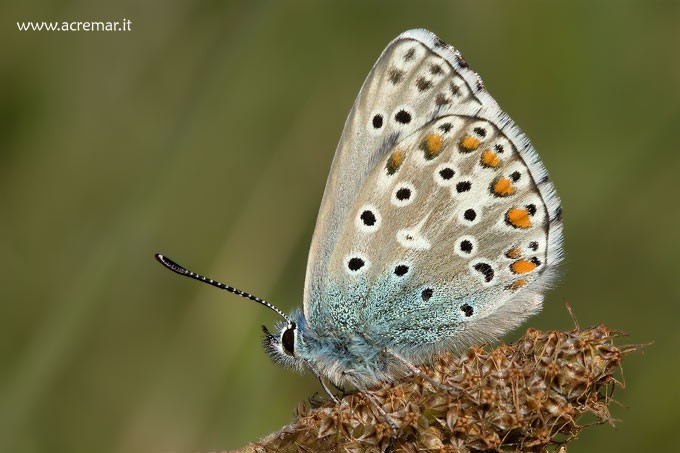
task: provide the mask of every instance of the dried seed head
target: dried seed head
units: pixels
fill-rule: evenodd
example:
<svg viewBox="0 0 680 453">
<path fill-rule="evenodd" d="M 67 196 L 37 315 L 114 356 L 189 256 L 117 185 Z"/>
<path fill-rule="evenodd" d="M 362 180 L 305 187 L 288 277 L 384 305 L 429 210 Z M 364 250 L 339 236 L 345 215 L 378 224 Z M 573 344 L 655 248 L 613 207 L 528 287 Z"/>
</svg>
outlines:
<svg viewBox="0 0 680 453">
<path fill-rule="evenodd" d="M 449 392 L 440 390 L 416 375 L 396 384 L 385 383 L 370 392 L 399 428 L 397 438 L 393 440 L 390 427 L 366 398 L 359 392 L 345 395 L 337 406 L 328 400 L 313 408 L 300 403 L 294 421 L 280 431 L 244 448 L 244 452 L 329 451 L 384 451 L 390 445 L 391 451 L 408 452 L 437 450 L 448 452 L 464 452 L 474 450 L 542 450 L 559 435 L 562 443 L 572 440 L 578 432 L 586 427 L 577 425 L 578 418 L 587 413 L 593 414 L 603 422 L 612 422 L 608 409 L 611 400 L 607 395 L 612 386 L 620 385 L 613 375 L 627 353 L 638 350 L 639 346 L 615 346 L 613 340 L 621 334 L 602 325 L 584 330 L 542 332 L 531 328 L 516 344 L 491 347 L 473 346 L 458 358 L 450 354 L 435 357 L 430 367 L 422 367 L 422 371 L 434 379 L 459 390 Z"/>
</svg>

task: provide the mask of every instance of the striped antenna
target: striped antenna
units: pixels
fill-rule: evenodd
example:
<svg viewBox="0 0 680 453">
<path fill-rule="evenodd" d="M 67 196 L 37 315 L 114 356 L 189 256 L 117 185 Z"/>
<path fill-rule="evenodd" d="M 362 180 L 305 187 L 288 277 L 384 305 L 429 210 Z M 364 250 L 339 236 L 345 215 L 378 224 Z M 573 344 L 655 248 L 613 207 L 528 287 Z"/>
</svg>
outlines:
<svg viewBox="0 0 680 453">
<path fill-rule="evenodd" d="M 277 313 L 289 323 L 291 323 L 291 321 L 281 310 L 269 303 L 253 295 L 211 279 L 192 272 L 181 266 L 167 257 L 160 254 L 154 254 L 155 258 L 168 269 L 181 275 L 192 278 L 238 295 L 264 305 Z"/>
</svg>

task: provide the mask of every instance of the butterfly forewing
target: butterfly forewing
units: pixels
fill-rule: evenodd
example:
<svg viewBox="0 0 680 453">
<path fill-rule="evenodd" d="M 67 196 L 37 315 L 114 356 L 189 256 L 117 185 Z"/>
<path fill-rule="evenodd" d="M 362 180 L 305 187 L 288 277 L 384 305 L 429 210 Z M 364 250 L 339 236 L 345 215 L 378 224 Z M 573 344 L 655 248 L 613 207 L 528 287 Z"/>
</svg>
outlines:
<svg viewBox="0 0 680 453">
<path fill-rule="evenodd" d="M 478 108 L 485 102 L 495 104 L 492 99 L 480 92 L 481 82 L 456 50 L 444 44 L 433 34 L 425 30 L 411 30 L 402 34 L 387 46 L 369 74 L 349 115 L 331 168 L 320 209 L 309 255 L 305 288 L 304 306 L 306 315 L 310 315 L 310 309 L 328 289 L 327 266 L 353 204 L 372 168 L 397 142 L 415 131 L 434 118 L 452 110 L 465 107 Z"/>
</svg>

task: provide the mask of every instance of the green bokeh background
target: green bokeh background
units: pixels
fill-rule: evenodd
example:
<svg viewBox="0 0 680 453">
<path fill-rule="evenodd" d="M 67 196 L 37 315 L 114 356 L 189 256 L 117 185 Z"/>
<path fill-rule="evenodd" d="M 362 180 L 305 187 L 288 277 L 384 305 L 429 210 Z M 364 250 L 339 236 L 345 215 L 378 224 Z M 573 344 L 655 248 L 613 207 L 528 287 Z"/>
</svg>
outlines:
<svg viewBox="0 0 680 453">
<path fill-rule="evenodd" d="M 151 258 L 159 250 L 196 270 L 259 295 L 288 311 L 301 303 L 306 257 L 327 173 L 345 118 L 364 79 L 383 47 L 402 30 L 424 26 L 461 50 L 496 99 L 531 138 L 553 178 L 564 205 L 566 260 L 560 285 L 548 294 L 543 312 L 524 325 L 546 330 L 572 327 L 561 299 L 568 299 L 583 326 L 602 323 L 629 333 L 631 343 L 656 342 L 624 362 L 626 389 L 614 395 L 626 408 L 613 406 L 617 429 L 605 425 L 584 431 L 570 450 L 582 452 L 661 450 L 676 444 L 680 395 L 677 389 L 680 308 L 678 214 L 680 94 L 680 4 L 674 1 L 446 2 L 196 2 L 188 1 L 110 2 L 73 1 L 4 3 L 0 10 L 0 258 L 0 452 L 136 452 L 203 451 L 236 448 L 289 422 L 296 404 L 320 389 L 316 380 L 273 365 L 261 350 L 259 325 L 275 323 L 276 315 L 242 299 L 172 275 Z M 131 19 L 132 32 L 18 32 L 15 21 L 116 20 Z"/>
</svg>

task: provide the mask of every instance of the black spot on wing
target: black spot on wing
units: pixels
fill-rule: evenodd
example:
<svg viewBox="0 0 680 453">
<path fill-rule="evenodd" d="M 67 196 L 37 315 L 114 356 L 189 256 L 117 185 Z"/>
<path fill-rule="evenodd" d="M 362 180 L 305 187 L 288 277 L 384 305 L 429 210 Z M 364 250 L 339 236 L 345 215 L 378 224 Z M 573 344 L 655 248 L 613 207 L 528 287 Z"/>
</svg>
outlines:
<svg viewBox="0 0 680 453">
<path fill-rule="evenodd" d="M 404 110 L 401 110 L 395 114 L 395 120 L 400 123 L 403 124 L 408 124 L 411 120 L 412 119 L 411 114 Z"/>
<path fill-rule="evenodd" d="M 494 272 L 491 266 L 487 263 L 482 262 L 474 265 L 473 268 L 484 276 L 484 280 L 488 283 L 492 280 L 494 276 Z"/>
<path fill-rule="evenodd" d="M 388 71 L 388 79 L 391 83 L 395 85 L 399 83 L 403 78 L 405 72 L 396 68 L 393 68 Z"/>
<path fill-rule="evenodd" d="M 432 87 L 432 83 L 431 81 L 424 78 L 425 77 L 421 77 L 417 79 L 416 84 L 417 87 L 420 92 L 426 91 Z"/>
</svg>

